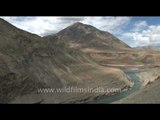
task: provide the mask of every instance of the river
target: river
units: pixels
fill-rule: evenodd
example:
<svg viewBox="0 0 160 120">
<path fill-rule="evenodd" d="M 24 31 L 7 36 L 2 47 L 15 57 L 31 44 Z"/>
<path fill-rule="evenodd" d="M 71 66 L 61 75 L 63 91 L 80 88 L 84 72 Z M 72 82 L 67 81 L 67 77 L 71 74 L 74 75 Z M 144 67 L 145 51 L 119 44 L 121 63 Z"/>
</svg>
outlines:
<svg viewBox="0 0 160 120">
<path fill-rule="evenodd" d="M 122 92 L 116 94 L 112 96 L 109 96 L 105 97 L 93 102 L 94 103 L 98 103 L 102 104 L 100 103 L 104 104 L 102 103 L 106 104 L 109 104 L 113 102 L 117 101 L 128 96 L 133 93 L 139 90 L 141 86 L 141 83 L 138 77 L 136 76 L 136 72 L 140 71 L 144 71 L 144 69 L 140 70 L 142 69 L 132 68 L 130 69 L 129 69 L 125 71 L 124 71 L 131 79 L 134 83 L 134 84 L 129 90 Z"/>
</svg>

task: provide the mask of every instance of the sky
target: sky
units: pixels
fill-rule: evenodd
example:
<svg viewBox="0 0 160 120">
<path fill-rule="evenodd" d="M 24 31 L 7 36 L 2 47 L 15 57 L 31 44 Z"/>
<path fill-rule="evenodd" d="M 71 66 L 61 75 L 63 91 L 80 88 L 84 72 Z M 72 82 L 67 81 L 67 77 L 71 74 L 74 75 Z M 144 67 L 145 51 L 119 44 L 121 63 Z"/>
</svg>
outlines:
<svg viewBox="0 0 160 120">
<path fill-rule="evenodd" d="M 82 23 L 91 25 L 101 30 L 109 32 L 118 38 L 132 47 L 144 46 L 153 45 L 160 45 L 160 17 L 132 17 L 106 16 L 89 17 L 77 16 L 73 16 L 67 17 L 61 16 L 48 16 L 50 17 L 44 16 L 46 17 L 37 16 L 33 17 L 33 16 L 5 16 L 6 17 L 0 16 L 4 19 L 17 27 L 30 32 L 33 33 L 43 36 L 56 33 L 68 26 L 76 22 L 82 22 Z"/>
</svg>

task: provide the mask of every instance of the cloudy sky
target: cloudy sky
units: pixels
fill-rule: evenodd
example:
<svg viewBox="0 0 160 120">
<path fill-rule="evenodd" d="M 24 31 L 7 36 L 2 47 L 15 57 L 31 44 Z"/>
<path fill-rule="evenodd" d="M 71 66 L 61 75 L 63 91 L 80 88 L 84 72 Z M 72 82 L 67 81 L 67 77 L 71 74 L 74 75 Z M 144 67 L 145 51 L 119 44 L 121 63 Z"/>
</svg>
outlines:
<svg viewBox="0 0 160 120">
<path fill-rule="evenodd" d="M 110 17 L 104 17 L 106 16 L 100 17 L 79 17 L 75 16 L 71 17 L 44 17 L 33 17 L 21 16 L 19 17 L 1 17 L 14 25 L 20 28 L 39 35 L 42 36 L 50 34 L 55 33 L 76 22 L 81 22 L 87 24 L 93 25 L 101 30 L 107 31 L 113 34 L 120 39 L 126 43 L 133 47 L 140 46 L 151 45 L 155 45 L 159 44 L 160 46 L 160 17 Z"/>
</svg>

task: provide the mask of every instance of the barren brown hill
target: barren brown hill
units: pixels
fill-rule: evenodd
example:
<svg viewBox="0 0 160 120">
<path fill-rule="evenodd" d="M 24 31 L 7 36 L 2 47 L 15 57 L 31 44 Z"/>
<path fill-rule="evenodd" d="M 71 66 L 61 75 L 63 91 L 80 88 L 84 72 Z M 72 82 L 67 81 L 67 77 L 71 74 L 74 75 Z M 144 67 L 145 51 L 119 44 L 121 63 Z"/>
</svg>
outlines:
<svg viewBox="0 0 160 120">
<path fill-rule="evenodd" d="M 90 25 L 85 24 L 78 22 L 62 30 L 56 34 L 54 35 L 47 36 L 43 37 L 51 40 L 53 40 L 58 44 L 65 44 L 66 46 L 75 47 L 80 49 L 85 48 L 91 48 L 99 50 L 119 50 L 126 50 L 131 49 L 128 45 L 123 42 L 108 32 L 102 31 Z"/>
<path fill-rule="evenodd" d="M 102 31 L 92 26 L 81 23 L 78 22 L 64 29 L 56 34 L 52 35 L 46 36 L 44 38 L 49 40 L 50 41 L 54 44 L 69 48 L 75 48 L 73 49 L 79 50 L 91 57 L 93 60 L 102 65 L 115 64 L 120 65 L 118 64 L 125 65 L 137 65 L 160 64 L 159 60 L 160 56 L 159 52 L 155 51 L 150 51 L 135 49 L 132 48 L 111 34 L 107 32 Z"/>
<path fill-rule="evenodd" d="M 131 84 L 126 75 L 121 70 L 114 68 L 100 66 L 92 57 L 76 48 L 67 40 L 73 35 L 72 42 L 76 41 L 82 43 L 82 45 L 93 45 L 90 43 L 94 43 L 93 48 L 98 46 L 104 47 L 107 43 L 106 50 L 110 48 L 110 44 L 118 45 L 121 41 L 116 42 L 116 40 L 109 40 L 108 42 L 101 36 L 101 42 L 97 40 L 97 36 L 103 34 L 107 37 L 108 34 L 110 39 L 115 39 L 109 33 L 105 33 L 100 31 L 96 31 L 95 27 L 87 28 L 88 33 L 84 34 L 82 29 L 87 29 L 83 25 L 75 24 L 69 28 L 68 32 L 61 31 L 58 36 L 64 32 L 66 34 L 74 32 L 69 36 L 60 36 L 64 44 L 57 44 L 57 42 L 61 42 L 57 36 L 55 41 L 46 39 L 34 34 L 25 31 L 17 28 L 0 18 L 0 84 L 0 103 L 49 103 L 74 102 L 79 101 L 84 102 L 96 98 L 105 93 L 69 93 L 55 94 L 37 93 L 38 88 L 62 88 L 71 86 L 82 87 L 88 87 L 95 88 L 99 86 L 105 88 L 118 88 L 123 89 L 130 86 Z M 131 49 L 128 46 L 122 43 L 119 48 Z M 93 31 L 95 34 L 94 36 L 90 35 Z M 82 37 L 87 38 L 82 42 Z M 76 40 L 75 37 L 81 38 Z M 84 41 L 87 39 L 88 37 L 88 41 Z M 64 45 L 69 44 L 70 46 Z"/>
</svg>

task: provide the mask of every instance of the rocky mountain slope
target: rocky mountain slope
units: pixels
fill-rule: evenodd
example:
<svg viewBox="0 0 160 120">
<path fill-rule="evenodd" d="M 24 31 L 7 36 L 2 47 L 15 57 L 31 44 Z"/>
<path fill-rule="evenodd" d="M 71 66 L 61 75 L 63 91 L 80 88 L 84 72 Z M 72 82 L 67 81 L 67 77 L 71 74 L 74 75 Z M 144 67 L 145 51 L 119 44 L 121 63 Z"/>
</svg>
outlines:
<svg viewBox="0 0 160 120">
<path fill-rule="evenodd" d="M 126 75 L 120 69 L 100 66 L 93 57 L 88 54 L 84 53 L 82 49 L 77 49 L 77 43 L 79 48 L 93 48 L 99 50 L 104 49 L 108 50 L 119 49 L 129 49 L 131 48 L 117 39 L 110 34 L 99 30 L 91 26 L 84 25 L 80 23 L 77 23 L 63 30 L 54 36 L 50 37 L 50 36 L 43 38 L 37 35 L 21 30 L 10 24 L 2 19 L 0 19 L 0 85 L 0 103 L 39 103 L 41 100 L 44 103 L 58 103 L 70 101 L 71 98 L 74 101 L 93 99 L 105 93 L 97 93 L 99 94 L 91 93 L 71 93 L 55 94 L 37 93 L 37 90 L 41 88 L 63 88 L 68 86 L 87 87 L 94 87 L 100 86 L 106 88 L 118 88 L 123 89 L 130 86 L 131 84 Z"/>
<path fill-rule="evenodd" d="M 107 32 L 102 31 L 92 26 L 81 23 L 78 22 L 62 30 L 56 34 L 51 35 L 43 37 L 46 39 L 57 45 L 61 45 L 61 46 L 69 48 L 73 48 L 77 50 L 79 50 L 91 57 L 93 60 L 102 65 L 113 64 L 122 64 L 127 65 L 131 64 L 135 65 L 142 64 L 146 65 L 147 64 L 159 64 L 158 58 L 160 58 L 160 56 L 159 52 L 153 51 L 149 51 L 137 49 L 134 49 L 129 46 L 111 34 Z"/>
<path fill-rule="evenodd" d="M 131 49 L 128 45 L 124 43 L 120 40 L 111 34 L 110 33 L 99 30 L 96 28 L 92 26 L 77 22 L 77 23 L 74 24 L 62 30 L 56 34 L 54 35 L 45 36 L 44 38 L 48 39 L 53 40 L 58 44 L 65 44 L 65 46 L 68 46 L 78 48 L 78 49 L 91 48 L 99 50 L 104 50 L 102 49 L 109 50 L 116 50 Z"/>
</svg>

